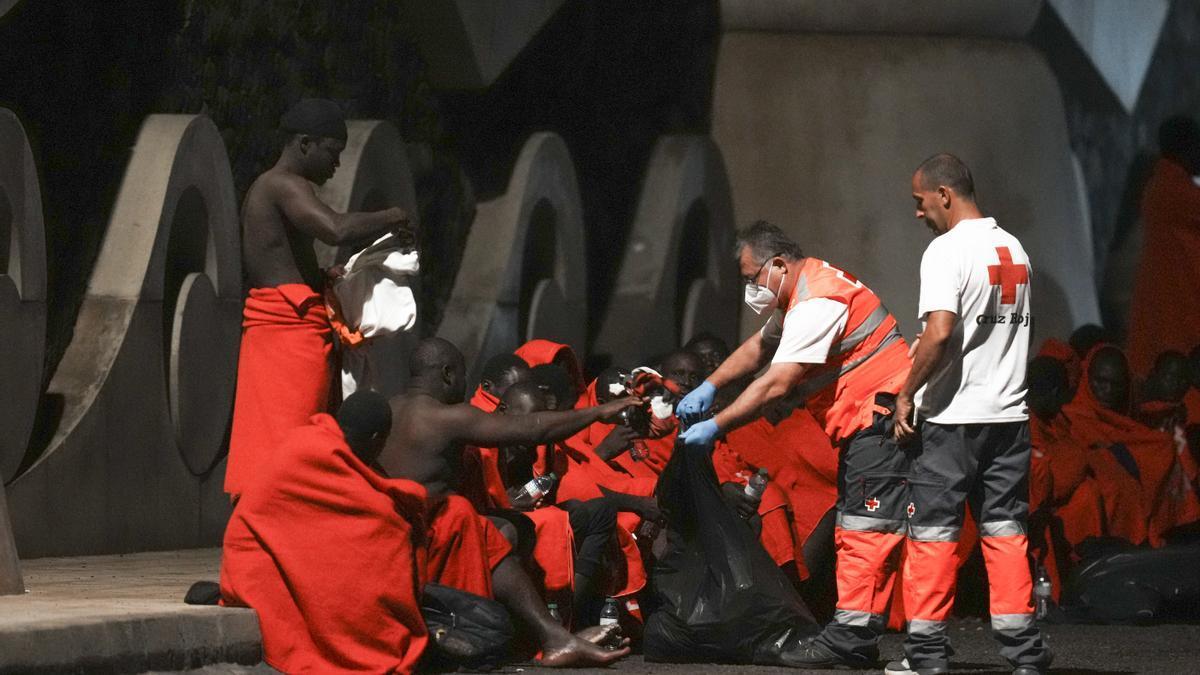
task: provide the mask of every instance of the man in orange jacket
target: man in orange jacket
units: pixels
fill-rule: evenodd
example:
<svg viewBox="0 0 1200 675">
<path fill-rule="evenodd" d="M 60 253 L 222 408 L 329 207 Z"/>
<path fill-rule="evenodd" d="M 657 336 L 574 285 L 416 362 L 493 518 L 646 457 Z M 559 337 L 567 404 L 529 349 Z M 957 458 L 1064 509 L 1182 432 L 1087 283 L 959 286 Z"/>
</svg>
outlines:
<svg viewBox="0 0 1200 675">
<path fill-rule="evenodd" d="M 884 628 L 894 575 L 888 569 L 888 561 L 904 537 L 905 519 L 904 478 L 909 465 L 886 427 L 895 396 L 909 370 L 908 348 L 893 318 L 875 294 L 852 275 L 824 261 L 804 255 L 799 246 L 775 226 L 760 220 L 738 234 L 739 266 L 746 286 L 745 301 L 756 313 L 771 315 L 765 326 L 747 340 L 677 406 L 681 421 L 691 425 L 680 437 L 688 451 L 710 452 L 716 439 L 758 418 L 767 406 L 781 404 L 790 397 L 794 405 L 806 405 L 840 451 L 837 527 L 837 571 L 838 601 L 833 623 L 791 659 L 799 666 L 868 666 L 878 658 L 878 640 Z M 769 363 L 769 369 L 712 419 L 702 419 L 711 409 L 719 389 L 756 372 Z"/>
</svg>

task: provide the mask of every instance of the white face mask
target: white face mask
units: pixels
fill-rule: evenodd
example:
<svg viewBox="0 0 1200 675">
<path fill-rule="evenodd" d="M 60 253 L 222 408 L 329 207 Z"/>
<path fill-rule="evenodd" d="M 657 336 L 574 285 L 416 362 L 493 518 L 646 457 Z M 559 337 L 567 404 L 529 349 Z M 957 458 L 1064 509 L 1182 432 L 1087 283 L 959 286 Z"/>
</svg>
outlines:
<svg viewBox="0 0 1200 675">
<path fill-rule="evenodd" d="M 769 285 L 774 266 L 769 267 L 766 284 L 760 285 L 754 283 L 746 284 L 744 292 L 744 302 L 759 315 L 774 311 L 778 305 L 778 298 L 777 293 L 770 290 Z"/>
</svg>

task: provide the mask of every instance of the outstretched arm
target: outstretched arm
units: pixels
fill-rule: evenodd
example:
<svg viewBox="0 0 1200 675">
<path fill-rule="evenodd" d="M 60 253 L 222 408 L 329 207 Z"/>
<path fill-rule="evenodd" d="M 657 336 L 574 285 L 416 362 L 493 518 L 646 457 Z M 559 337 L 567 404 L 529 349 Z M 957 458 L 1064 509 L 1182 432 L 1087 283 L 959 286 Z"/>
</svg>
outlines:
<svg viewBox="0 0 1200 675">
<path fill-rule="evenodd" d="M 289 222 L 303 232 L 328 245 L 337 245 L 378 236 L 389 230 L 409 227 L 408 215 L 402 209 L 394 207 L 379 211 L 365 212 L 337 213 L 324 204 L 316 195 L 310 183 L 297 177 L 293 180 L 279 180 L 279 197 L 276 202 Z"/>
<path fill-rule="evenodd" d="M 746 424 L 759 416 L 763 407 L 772 404 L 786 396 L 795 386 L 801 382 L 808 368 L 808 364 L 800 363 L 781 362 L 773 364 L 761 377 L 755 379 L 735 401 L 715 416 L 714 420 L 721 433 L 727 433 Z"/>
<path fill-rule="evenodd" d="M 512 444 L 541 444 L 564 440 L 592 423 L 612 419 L 624 408 L 642 404 L 641 400 L 634 397 L 623 397 L 599 406 L 579 410 L 559 411 L 548 411 L 516 416 L 485 413 L 471 406 L 455 406 L 449 410 L 451 427 L 462 442 L 483 447 L 495 447 Z"/>
<path fill-rule="evenodd" d="M 763 367 L 774 355 L 776 344 L 769 344 L 764 341 L 760 332 L 756 331 L 725 360 L 706 380 L 718 389 L 734 381 L 755 373 Z"/>
</svg>

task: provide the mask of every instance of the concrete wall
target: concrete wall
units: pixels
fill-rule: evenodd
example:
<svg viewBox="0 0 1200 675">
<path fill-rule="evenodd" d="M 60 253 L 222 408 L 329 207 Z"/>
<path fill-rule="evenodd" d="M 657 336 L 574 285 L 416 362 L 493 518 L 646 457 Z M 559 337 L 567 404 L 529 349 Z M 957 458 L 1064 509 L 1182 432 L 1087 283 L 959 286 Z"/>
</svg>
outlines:
<svg viewBox="0 0 1200 675">
<path fill-rule="evenodd" d="M 927 156 L 943 150 L 960 155 L 973 170 L 982 209 L 1023 240 L 1035 266 L 1034 299 L 1038 336 L 1061 335 L 1098 317 L 1092 271 L 1057 84 L 1037 52 L 1019 43 L 973 39 L 729 32 L 722 39 L 715 83 L 713 133 L 726 159 L 738 224 L 766 217 L 795 235 L 806 252 L 845 267 L 880 294 L 908 335 L 915 334 L 919 260 L 931 235 L 914 217 L 909 182 L 914 167 Z M 746 320 L 744 330 L 758 322 Z"/>
</svg>

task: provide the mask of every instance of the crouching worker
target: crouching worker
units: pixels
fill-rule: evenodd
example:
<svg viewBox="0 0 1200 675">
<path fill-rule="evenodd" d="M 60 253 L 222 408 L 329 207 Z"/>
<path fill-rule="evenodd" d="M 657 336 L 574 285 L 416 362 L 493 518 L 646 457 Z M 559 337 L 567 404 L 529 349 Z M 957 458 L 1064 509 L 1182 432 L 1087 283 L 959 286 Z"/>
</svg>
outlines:
<svg viewBox="0 0 1200 675">
<path fill-rule="evenodd" d="M 499 600 L 532 635 L 542 649 L 542 665 L 557 666 L 610 663 L 628 654 L 628 648 L 607 650 L 595 643 L 611 640 L 613 631 L 604 626 L 573 635 L 551 617 L 530 578 L 515 556 L 509 555 L 511 546 L 491 521 L 480 516 L 465 498 L 450 493 L 450 487 L 457 483 L 464 446 L 497 447 L 518 444 L 542 444 L 566 438 L 595 421 L 614 417 L 623 409 L 639 402 L 629 397 L 599 407 L 563 412 L 546 412 L 520 417 L 487 414 L 465 403 L 465 363 L 459 350 L 447 341 L 433 337 L 419 343 L 411 355 L 409 390 L 390 401 L 393 425 L 378 462 L 389 475 L 408 479 L 423 485 L 428 494 L 427 556 L 425 561 L 427 580 Z"/>
<path fill-rule="evenodd" d="M 281 672 L 413 672 L 429 640 L 416 593 L 420 587 L 417 544 L 424 528 L 425 489 L 410 480 L 384 478 L 369 466 L 390 426 L 391 412 L 384 398 L 369 391 L 347 398 L 336 419 L 326 414 L 316 414 L 307 425 L 296 427 L 264 461 L 233 512 L 224 537 L 220 587 L 223 605 L 251 607 L 257 611 L 262 635 L 264 661 Z"/>
</svg>

